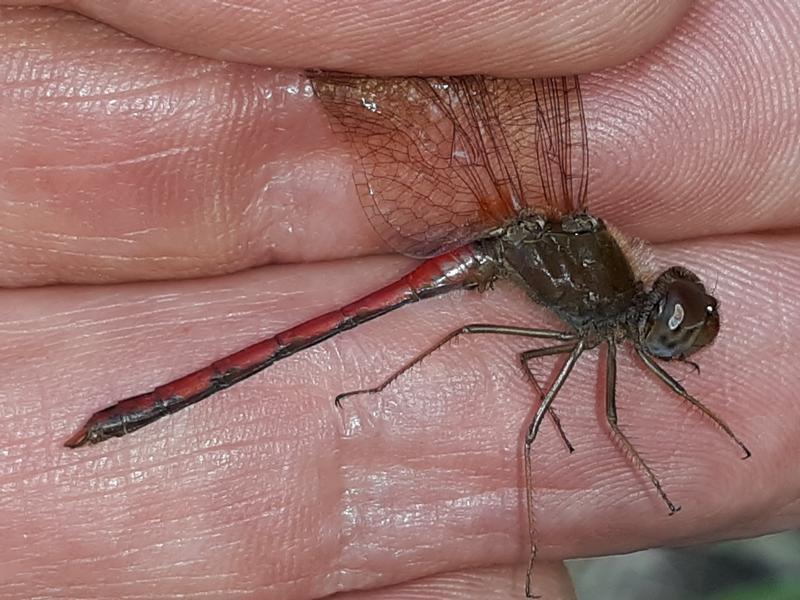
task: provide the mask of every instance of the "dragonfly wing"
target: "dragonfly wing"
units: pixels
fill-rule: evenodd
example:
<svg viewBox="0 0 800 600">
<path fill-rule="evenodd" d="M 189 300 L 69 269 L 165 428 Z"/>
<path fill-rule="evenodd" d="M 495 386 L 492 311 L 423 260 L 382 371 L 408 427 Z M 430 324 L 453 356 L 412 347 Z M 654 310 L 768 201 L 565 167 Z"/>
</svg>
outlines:
<svg viewBox="0 0 800 600">
<path fill-rule="evenodd" d="M 502 87 L 506 90 L 492 95 L 504 101 L 497 111 L 512 156 L 516 158 L 515 168 L 519 175 L 526 204 L 535 209 L 558 214 L 583 212 L 587 209 L 588 159 L 587 131 L 578 76 L 539 79 L 495 80 L 493 85 Z"/>
<path fill-rule="evenodd" d="M 383 78 L 315 71 L 309 75 L 315 93 L 328 114 L 333 130 L 345 140 L 357 159 L 353 180 L 367 217 L 380 236 L 394 249 L 413 256 L 429 256 L 468 241 L 513 219 L 525 206 L 551 213 L 581 209 L 583 204 L 568 207 L 565 200 L 577 197 L 571 159 L 581 153 L 572 149 L 575 142 L 585 155 L 585 129 L 576 78 L 510 80 L 480 76 Z"/>
</svg>

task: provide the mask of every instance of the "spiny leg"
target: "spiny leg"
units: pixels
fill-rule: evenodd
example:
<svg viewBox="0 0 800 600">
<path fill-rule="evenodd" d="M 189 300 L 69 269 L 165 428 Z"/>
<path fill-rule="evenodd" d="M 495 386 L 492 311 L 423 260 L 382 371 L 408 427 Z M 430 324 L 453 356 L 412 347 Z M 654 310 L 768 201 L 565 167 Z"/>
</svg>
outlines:
<svg viewBox="0 0 800 600">
<path fill-rule="evenodd" d="M 574 346 L 574 342 L 560 345 L 531 350 L 523 352 L 519 355 L 520 361 L 527 378 L 537 391 L 540 401 L 544 396 L 544 392 L 535 377 L 528 364 L 529 361 L 535 358 L 570 352 Z M 573 453 L 575 449 L 567 437 L 565 432 L 561 424 L 561 420 L 556 411 L 555 407 L 551 406 L 548 411 L 560 436 L 565 444 L 569 452 Z"/>
<path fill-rule="evenodd" d="M 466 334 L 498 334 L 509 335 L 566 341 L 576 339 L 574 334 L 553 330 L 485 324 L 470 324 L 454 330 L 437 343 L 418 355 L 392 374 L 378 386 L 342 393 L 336 396 L 335 401 L 336 406 L 341 408 L 341 402 L 346 398 L 354 395 L 379 393 L 404 373 L 446 344 L 458 336 Z"/>
<path fill-rule="evenodd" d="M 607 420 L 618 441 L 621 442 L 633 463 L 644 471 L 662 499 L 668 507 L 670 515 L 680 511 L 680 506 L 673 504 L 664 490 L 659 480 L 655 474 L 642 458 L 619 427 L 616 406 L 616 342 L 610 338 L 607 343 L 608 350 L 606 360 L 606 387 L 605 391 L 606 413 Z"/>
<path fill-rule="evenodd" d="M 524 459 L 526 483 L 526 497 L 530 547 L 529 562 L 526 577 L 525 593 L 527 598 L 535 598 L 531 589 L 533 566 L 536 554 L 535 533 L 535 522 L 533 512 L 533 490 L 532 485 L 533 481 L 531 461 L 531 446 L 537 435 L 545 414 L 549 409 L 554 399 L 568 377 L 585 347 L 584 341 L 580 339 L 571 349 L 570 355 L 559 371 L 555 379 L 542 400 L 526 432 L 524 451 Z"/>
<path fill-rule="evenodd" d="M 574 334 L 549 330 L 518 327 L 481 324 L 470 324 L 453 331 L 433 346 L 417 356 L 411 361 L 389 376 L 384 382 L 373 388 L 352 391 L 336 395 L 335 404 L 340 409 L 342 399 L 350 396 L 362 394 L 372 394 L 380 392 L 400 376 L 428 356 L 458 336 L 464 334 L 485 334 L 489 333 L 561 340 L 576 338 Z M 574 448 L 567 437 L 560 420 L 555 411 L 548 411 L 559 434 L 570 453 L 574 452 Z M 540 387 L 528 370 L 527 373 L 529 378 L 541 396 L 543 395 Z"/>
<path fill-rule="evenodd" d="M 652 371 L 673 391 L 699 410 L 713 421 L 718 426 L 741 448 L 744 453 L 743 459 L 749 458 L 752 453 L 742 441 L 737 437 L 726 423 L 710 409 L 701 402 L 688 393 L 682 385 L 673 377 L 668 373 L 640 348 L 636 348 L 638 354 L 648 368 Z"/>
<path fill-rule="evenodd" d="M 564 430 L 559 416 L 553 407 L 550 407 L 547 412 L 564 444 L 570 454 L 574 453 L 575 449 L 568 438 Z M 540 390 L 539 397 L 541 398 L 543 395 Z"/>
</svg>

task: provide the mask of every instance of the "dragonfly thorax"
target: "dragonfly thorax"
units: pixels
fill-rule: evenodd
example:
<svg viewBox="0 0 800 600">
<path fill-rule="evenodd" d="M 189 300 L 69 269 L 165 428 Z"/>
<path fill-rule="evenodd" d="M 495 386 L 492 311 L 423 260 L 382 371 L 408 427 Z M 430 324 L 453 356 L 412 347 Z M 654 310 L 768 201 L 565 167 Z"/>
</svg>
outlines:
<svg viewBox="0 0 800 600">
<path fill-rule="evenodd" d="M 492 253 L 500 265 L 501 275 L 512 279 L 523 288 L 534 301 L 554 311 L 560 318 L 585 337 L 590 347 L 609 337 L 628 336 L 635 331 L 642 305 L 648 296 L 643 290 L 643 284 L 638 280 L 626 255 L 602 220 L 582 213 L 549 220 L 539 215 L 529 215 L 508 225 L 502 234 L 493 241 Z"/>
</svg>

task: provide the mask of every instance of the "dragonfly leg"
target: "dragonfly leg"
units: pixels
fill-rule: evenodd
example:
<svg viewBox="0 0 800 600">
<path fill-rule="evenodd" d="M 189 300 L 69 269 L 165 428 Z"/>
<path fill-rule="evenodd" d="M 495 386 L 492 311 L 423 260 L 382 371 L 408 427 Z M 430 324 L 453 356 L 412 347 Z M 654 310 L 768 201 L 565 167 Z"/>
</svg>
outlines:
<svg viewBox="0 0 800 600">
<path fill-rule="evenodd" d="M 342 400 L 355 395 L 379 393 L 404 373 L 446 344 L 457 337 L 470 334 L 498 334 L 567 341 L 577 339 L 575 334 L 552 330 L 498 325 L 486 324 L 469 324 L 454 330 L 434 345 L 418 355 L 399 369 L 394 372 L 385 380 L 375 387 L 345 392 L 337 395 L 335 399 L 336 406 L 340 408 Z"/>
<path fill-rule="evenodd" d="M 526 432 L 524 447 L 524 463 L 526 483 L 526 496 L 529 536 L 529 561 L 526 576 L 526 583 L 525 588 L 526 598 L 535 598 L 532 592 L 532 582 L 533 566 L 536 555 L 535 530 L 535 521 L 533 512 L 533 477 L 531 461 L 531 448 L 541 426 L 544 416 L 551 406 L 557 394 L 568 377 L 584 349 L 584 342 L 580 340 L 573 344 L 561 346 L 561 352 L 569 351 L 570 355 L 559 371 L 554 381 L 544 396 Z"/>
<path fill-rule="evenodd" d="M 642 458 L 622 431 L 618 424 L 616 404 L 616 344 L 612 338 L 607 343 L 608 350 L 606 360 L 606 387 L 605 391 L 606 413 L 607 420 L 618 442 L 621 443 L 626 453 L 634 464 L 645 472 L 661 498 L 667 506 L 671 515 L 679 511 L 681 507 L 672 503 L 655 474 Z"/>
<path fill-rule="evenodd" d="M 638 354 L 648 368 L 652 371 L 673 391 L 691 404 L 709 418 L 740 447 L 744 454 L 742 458 L 746 459 L 750 457 L 752 453 L 743 442 L 739 439 L 725 422 L 710 409 L 701 402 L 688 393 L 682 385 L 673 377 L 662 368 L 652 357 L 645 353 L 642 349 L 637 347 L 636 349 Z"/>
<path fill-rule="evenodd" d="M 534 387 L 541 400 L 544 396 L 544 392 L 535 377 L 529 366 L 529 361 L 535 358 L 570 352 L 574 346 L 574 342 L 565 344 L 531 350 L 523 352 L 519 355 L 520 361 L 524 371 L 529 381 Z M 575 449 L 567 437 L 561 423 L 561 420 L 553 406 L 549 406 L 548 412 L 558 432 L 569 452 L 573 453 Z"/>
<path fill-rule="evenodd" d="M 560 417 L 552 405 L 547 412 L 551 419 L 567 450 L 571 454 L 576 450 L 568 438 L 563 428 Z M 539 393 L 540 400 L 543 397 L 543 393 Z"/>
</svg>

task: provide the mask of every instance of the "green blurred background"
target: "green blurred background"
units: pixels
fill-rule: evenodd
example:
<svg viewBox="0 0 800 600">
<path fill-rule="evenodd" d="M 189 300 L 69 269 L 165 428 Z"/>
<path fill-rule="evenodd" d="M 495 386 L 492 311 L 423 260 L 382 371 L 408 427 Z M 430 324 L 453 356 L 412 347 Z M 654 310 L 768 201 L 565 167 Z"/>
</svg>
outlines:
<svg viewBox="0 0 800 600">
<path fill-rule="evenodd" d="M 626 555 L 568 561 L 579 600 L 800 600 L 800 532 L 786 532 L 753 539 L 697 546 L 680 549 L 661 549 L 644 551 Z"/>
</svg>

